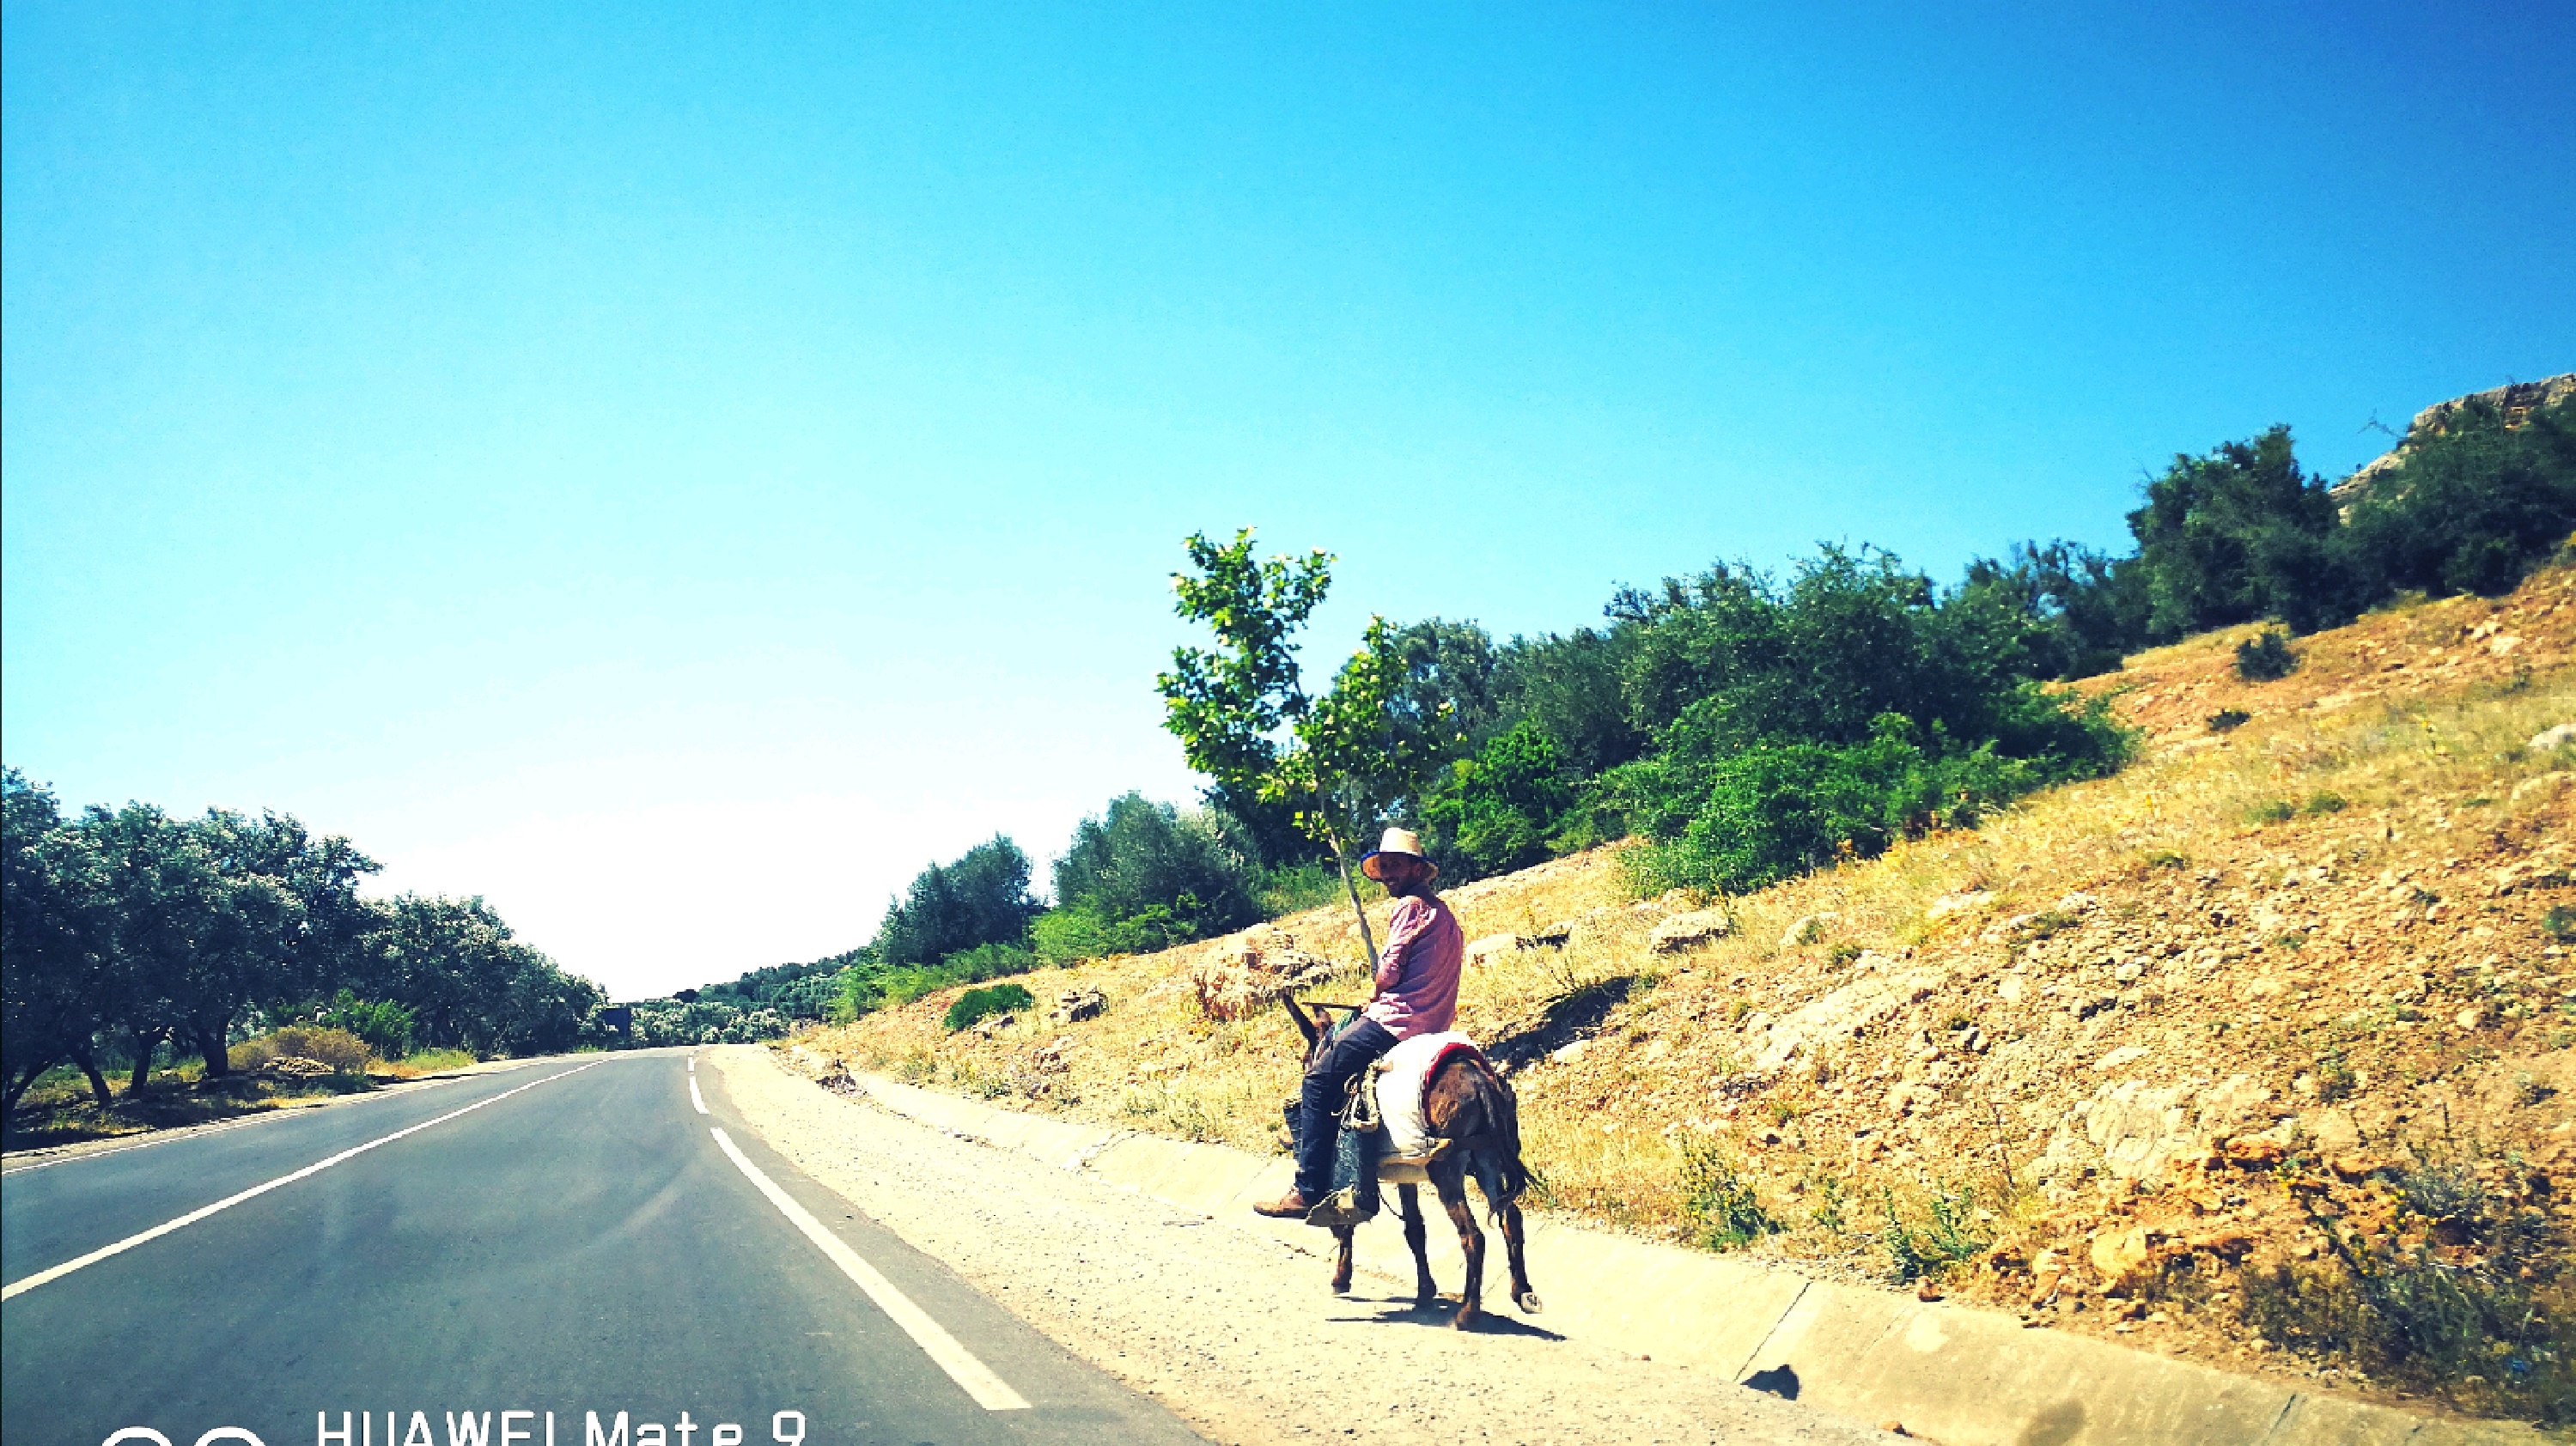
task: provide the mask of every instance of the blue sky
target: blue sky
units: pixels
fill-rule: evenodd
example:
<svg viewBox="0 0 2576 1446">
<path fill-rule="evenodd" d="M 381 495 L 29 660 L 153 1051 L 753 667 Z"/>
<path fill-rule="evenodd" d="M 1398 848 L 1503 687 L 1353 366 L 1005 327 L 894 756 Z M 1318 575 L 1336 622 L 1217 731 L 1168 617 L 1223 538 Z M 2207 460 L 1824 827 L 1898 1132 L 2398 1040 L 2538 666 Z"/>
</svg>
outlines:
<svg viewBox="0 0 2576 1446">
<path fill-rule="evenodd" d="M 1166 584 L 1186 532 L 1258 524 L 1267 545 L 1341 557 L 1311 661 L 1341 657 L 1367 615 L 1475 617 L 1503 634 L 1586 624 L 1614 588 L 1740 556 L 1776 564 L 1828 539 L 1881 543 L 1942 576 L 2023 536 L 2115 543 L 2141 478 L 2171 456 L 2287 421 L 2312 468 L 2345 471 L 2431 400 L 2576 365 L 2576 14 L 2563 5 L 2092 7 L 444 7 L 10 5 L 0 16 L 0 710 L 8 759 L 70 800 L 282 808 L 357 839 L 387 865 L 382 887 L 487 895 L 537 945 L 630 996 L 858 944 L 911 872 L 1001 829 L 1043 859 L 1115 792 L 1192 793 L 1149 682 L 1177 640 Z"/>
</svg>

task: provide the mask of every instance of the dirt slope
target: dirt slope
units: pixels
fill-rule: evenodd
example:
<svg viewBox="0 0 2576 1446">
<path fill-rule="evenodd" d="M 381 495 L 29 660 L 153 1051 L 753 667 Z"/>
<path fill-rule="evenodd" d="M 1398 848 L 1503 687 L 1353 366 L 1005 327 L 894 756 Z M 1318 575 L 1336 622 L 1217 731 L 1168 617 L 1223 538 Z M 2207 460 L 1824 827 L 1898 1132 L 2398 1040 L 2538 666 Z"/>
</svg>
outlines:
<svg viewBox="0 0 2576 1446">
<path fill-rule="evenodd" d="M 1460 1022 L 1512 1067 L 1543 1208 L 1774 1259 L 1800 1270 L 1985 1299 L 2050 1325 L 2396 1396 L 2431 1391 L 2470 1410 L 2534 1414 L 2555 1370 L 2545 1322 L 2576 1219 L 2576 976 L 2574 747 L 2527 744 L 2576 712 L 2576 570 L 2541 573 L 2511 598 L 2404 606 L 2303 641 L 2298 672 L 2260 685 L 2233 676 L 2233 632 L 2146 654 L 2095 684 L 2144 735 L 2140 761 L 2116 778 L 2041 795 L 1977 832 L 1924 838 L 1882 857 L 1734 900 L 1630 899 L 1615 848 L 1449 892 L 1473 941 Z M 1257 997 L 1282 971 L 1325 976 L 1305 992 L 1328 999 L 1365 993 L 1349 916 L 1322 910 L 1211 944 L 1031 976 L 1042 1005 L 1064 991 L 1099 991 L 1098 1017 L 943 1035 L 944 993 L 813 1041 L 859 1065 L 1067 1115 L 1258 1147 L 1280 1140 L 1278 1103 L 1294 1086 L 1293 1036 L 1275 1007 L 1210 1020 L 1200 983 Z M 2354 1313 L 2353 1271 L 2380 1281 L 2408 1260 L 2428 1281 L 2487 1280 L 2542 1316 L 2495 1359 L 2420 1359 L 2373 1383 L 2390 1354 Z"/>
</svg>

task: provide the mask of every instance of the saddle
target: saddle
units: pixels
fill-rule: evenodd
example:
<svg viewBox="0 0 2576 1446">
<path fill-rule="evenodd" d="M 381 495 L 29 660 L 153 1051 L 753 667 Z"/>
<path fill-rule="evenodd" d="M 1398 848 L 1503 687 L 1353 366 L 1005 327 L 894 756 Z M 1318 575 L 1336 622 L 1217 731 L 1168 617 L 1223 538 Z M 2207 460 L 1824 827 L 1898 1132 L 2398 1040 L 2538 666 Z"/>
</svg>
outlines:
<svg viewBox="0 0 2576 1446">
<path fill-rule="evenodd" d="M 1427 1170 L 1462 1142 L 1430 1137 L 1424 1106 L 1429 1079 L 1443 1061 L 1456 1051 L 1481 1054 L 1463 1034 L 1423 1035 L 1401 1042 L 1351 1082 L 1340 1115 L 1332 1189 L 1309 1216 L 1310 1223 L 1355 1224 L 1373 1217 L 1380 1209 L 1379 1186 L 1386 1184 L 1421 1186 L 1432 1184 Z M 1285 1107 L 1293 1132 L 1299 1108 L 1293 1099 Z"/>
</svg>

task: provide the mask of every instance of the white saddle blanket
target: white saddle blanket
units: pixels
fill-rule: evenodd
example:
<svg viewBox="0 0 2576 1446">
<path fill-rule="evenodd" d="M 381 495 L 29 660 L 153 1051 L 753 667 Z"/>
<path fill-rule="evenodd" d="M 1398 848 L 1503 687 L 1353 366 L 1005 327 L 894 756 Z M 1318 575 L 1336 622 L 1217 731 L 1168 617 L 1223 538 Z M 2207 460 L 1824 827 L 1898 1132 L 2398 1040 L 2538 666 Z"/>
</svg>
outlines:
<svg viewBox="0 0 2576 1446">
<path fill-rule="evenodd" d="M 1384 1071 L 1376 1076 L 1380 1115 L 1390 1154 L 1401 1157 L 1421 1155 L 1432 1146 L 1424 1107 L 1429 1075 L 1450 1049 L 1477 1049 L 1467 1036 L 1454 1032 L 1414 1036 L 1398 1043 L 1383 1057 Z"/>
</svg>

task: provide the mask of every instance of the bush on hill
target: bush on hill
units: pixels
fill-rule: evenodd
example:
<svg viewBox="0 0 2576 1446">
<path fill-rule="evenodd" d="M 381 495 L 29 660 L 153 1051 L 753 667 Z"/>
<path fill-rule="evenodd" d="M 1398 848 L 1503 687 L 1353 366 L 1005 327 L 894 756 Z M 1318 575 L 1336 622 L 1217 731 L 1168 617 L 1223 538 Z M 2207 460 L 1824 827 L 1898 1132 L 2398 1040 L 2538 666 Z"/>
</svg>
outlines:
<svg viewBox="0 0 2576 1446">
<path fill-rule="evenodd" d="M 2436 595 L 2475 593 L 2493 596 L 2509 591 L 2576 531 L 2576 400 L 2538 411 L 2515 428 L 2490 404 L 2472 399 L 2452 414 L 2446 431 L 2417 443 L 2398 468 L 2376 480 L 2353 506 L 2344 531 L 2353 565 L 2378 582 L 2379 593 L 2418 589 Z"/>
<path fill-rule="evenodd" d="M 990 1016 L 1034 1007 L 1034 996 L 1023 986 L 1012 982 L 965 991 L 951 1004 L 943 1019 L 944 1028 L 952 1033 L 972 1026 Z"/>
<path fill-rule="evenodd" d="M 1258 918 L 1252 865 L 1224 836 L 1216 816 L 1205 812 L 1185 813 L 1132 792 L 1113 800 L 1102 815 L 1084 818 L 1052 870 L 1057 912 L 1073 916 L 1042 935 L 1040 952 L 1055 958 L 1114 952 L 1144 952 L 1241 928 Z M 1067 954 L 1077 942 L 1088 948 Z"/>
</svg>

